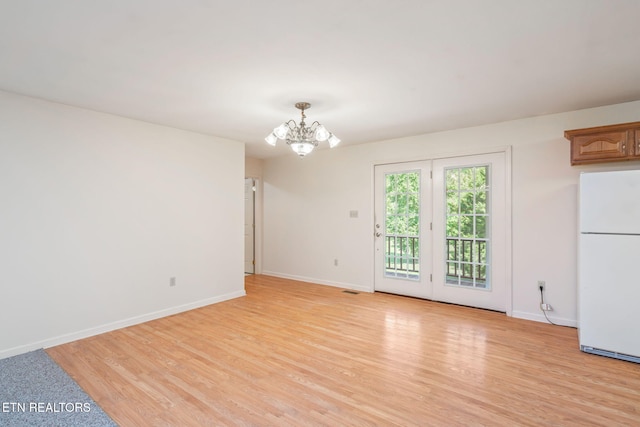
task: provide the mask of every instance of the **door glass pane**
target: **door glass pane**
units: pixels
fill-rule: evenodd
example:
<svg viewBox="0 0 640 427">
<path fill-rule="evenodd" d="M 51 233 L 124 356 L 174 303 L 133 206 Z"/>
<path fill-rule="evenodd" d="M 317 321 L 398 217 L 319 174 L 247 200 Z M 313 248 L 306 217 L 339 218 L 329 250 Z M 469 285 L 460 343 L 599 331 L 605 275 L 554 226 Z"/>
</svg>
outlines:
<svg viewBox="0 0 640 427">
<path fill-rule="evenodd" d="M 420 226 L 420 171 L 398 173 L 390 173 L 385 175 L 385 228 L 385 276 L 390 277 L 420 280 L 420 238 L 419 234 Z"/>
<path fill-rule="evenodd" d="M 489 166 L 473 166 L 467 167 L 445 169 L 445 193 L 447 210 L 446 215 L 446 251 L 447 257 L 445 269 L 446 273 L 446 284 L 456 286 L 486 290 L 490 289 L 490 282 L 487 276 L 488 266 L 489 235 L 488 231 L 489 217 L 489 210 L 487 204 L 489 197 Z"/>
</svg>

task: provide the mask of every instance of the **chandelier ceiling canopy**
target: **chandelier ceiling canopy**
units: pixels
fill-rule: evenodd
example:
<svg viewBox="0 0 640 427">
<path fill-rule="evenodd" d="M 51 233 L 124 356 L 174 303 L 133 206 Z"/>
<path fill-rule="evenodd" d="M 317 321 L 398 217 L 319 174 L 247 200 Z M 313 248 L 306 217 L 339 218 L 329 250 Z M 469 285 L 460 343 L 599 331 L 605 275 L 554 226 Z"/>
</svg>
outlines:
<svg viewBox="0 0 640 427">
<path fill-rule="evenodd" d="M 275 146 L 278 139 L 286 140 L 286 142 L 298 156 L 303 157 L 312 152 L 315 147 L 317 147 L 319 142 L 328 141 L 331 149 L 339 144 L 341 140 L 331 133 L 321 124 L 317 121 L 313 122 L 310 126 L 306 125 L 305 120 L 306 116 L 304 112 L 312 106 L 307 102 L 298 102 L 294 106 L 301 110 L 301 121 L 297 125 L 294 120 L 287 121 L 275 128 L 265 139 L 268 144 Z"/>
</svg>

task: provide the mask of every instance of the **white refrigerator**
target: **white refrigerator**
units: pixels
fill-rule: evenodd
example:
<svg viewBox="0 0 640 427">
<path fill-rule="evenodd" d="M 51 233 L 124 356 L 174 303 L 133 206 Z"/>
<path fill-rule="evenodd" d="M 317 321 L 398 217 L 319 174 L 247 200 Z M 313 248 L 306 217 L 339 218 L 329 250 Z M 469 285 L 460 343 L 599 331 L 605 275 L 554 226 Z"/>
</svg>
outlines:
<svg viewBox="0 0 640 427">
<path fill-rule="evenodd" d="M 579 198 L 578 299 L 578 322 L 580 347 L 582 351 L 640 363 L 640 170 L 585 173 L 580 174 Z"/>
</svg>

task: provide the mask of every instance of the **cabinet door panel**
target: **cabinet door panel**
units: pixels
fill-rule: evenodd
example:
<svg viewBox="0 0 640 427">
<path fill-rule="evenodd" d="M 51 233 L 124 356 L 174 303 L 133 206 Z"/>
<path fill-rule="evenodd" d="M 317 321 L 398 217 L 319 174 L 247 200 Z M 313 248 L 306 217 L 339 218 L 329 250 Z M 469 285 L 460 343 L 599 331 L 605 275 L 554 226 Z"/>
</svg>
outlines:
<svg viewBox="0 0 640 427">
<path fill-rule="evenodd" d="M 631 137 L 633 142 L 634 141 L 631 145 L 630 156 L 634 157 L 635 158 L 640 158 L 640 129 L 636 129 L 630 132 L 632 132 Z"/>
<path fill-rule="evenodd" d="M 608 160 L 623 160 L 627 155 L 627 149 L 629 134 L 633 131 L 618 131 L 616 132 L 608 132 L 586 135 L 581 135 L 575 136 L 572 142 L 572 164 L 588 163 L 597 161 Z"/>
</svg>

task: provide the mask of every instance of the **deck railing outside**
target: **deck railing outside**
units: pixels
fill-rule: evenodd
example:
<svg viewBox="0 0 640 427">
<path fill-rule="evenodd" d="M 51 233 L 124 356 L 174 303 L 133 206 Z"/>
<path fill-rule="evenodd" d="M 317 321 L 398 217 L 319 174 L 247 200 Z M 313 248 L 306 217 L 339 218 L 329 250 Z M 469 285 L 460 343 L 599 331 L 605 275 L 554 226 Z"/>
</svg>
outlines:
<svg viewBox="0 0 640 427">
<path fill-rule="evenodd" d="M 475 281 L 481 283 L 486 282 L 486 260 L 482 259 L 485 255 L 487 242 L 483 240 L 458 238 L 447 238 L 447 269 L 446 273 L 447 281 L 460 279 L 464 281 Z M 400 271 L 405 272 L 412 276 L 417 276 L 419 272 L 419 237 L 414 237 L 386 235 L 386 271 L 395 275 Z"/>
</svg>

